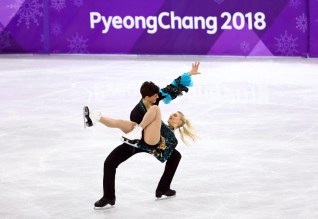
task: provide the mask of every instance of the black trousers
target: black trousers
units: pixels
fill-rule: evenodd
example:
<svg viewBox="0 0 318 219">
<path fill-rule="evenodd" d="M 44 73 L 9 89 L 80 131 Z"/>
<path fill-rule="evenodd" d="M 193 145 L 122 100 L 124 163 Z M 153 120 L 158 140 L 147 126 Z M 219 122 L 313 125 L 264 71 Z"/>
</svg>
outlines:
<svg viewBox="0 0 318 219">
<path fill-rule="evenodd" d="M 109 199 L 115 198 L 115 181 L 116 169 L 121 163 L 125 161 L 129 158 L 136 154 L 144 151 L 126 144 L 122 144 L 114 149 L 107 157 L 104 163 L 104 172 L 103 183 L 104 197 Z M 173 178 L 181 158 L 181 154 L 175 149 L 166 162 L 165 170 L 158 184 L 157 189 L 164 192 L 169 189 Z"/>
</svg>

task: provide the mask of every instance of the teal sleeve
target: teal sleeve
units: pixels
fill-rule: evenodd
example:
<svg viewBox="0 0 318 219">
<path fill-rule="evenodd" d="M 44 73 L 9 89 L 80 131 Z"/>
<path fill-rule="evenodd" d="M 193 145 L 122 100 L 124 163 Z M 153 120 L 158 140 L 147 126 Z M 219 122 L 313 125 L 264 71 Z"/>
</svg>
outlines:
<svg viewBox="0 0 318 219">
<path fill-rule="evenodd" d="M 164 99 L 162 99 L 165 104 L 167 104 L 171 102 L 171 100 L 175 99 L 177 96 L 182 95 L 182 93 L 183 91 L 188 92 L 188 88 L 186 87 L 192 87 L 193 85 L 193 83 L 191 75 L 188 73 L 184 73 L 184 74 L 180 76 L 171 83 L 171 84 L 164 88 L 160 90 L 161 95 L 164 96 Z"/>
</svg>

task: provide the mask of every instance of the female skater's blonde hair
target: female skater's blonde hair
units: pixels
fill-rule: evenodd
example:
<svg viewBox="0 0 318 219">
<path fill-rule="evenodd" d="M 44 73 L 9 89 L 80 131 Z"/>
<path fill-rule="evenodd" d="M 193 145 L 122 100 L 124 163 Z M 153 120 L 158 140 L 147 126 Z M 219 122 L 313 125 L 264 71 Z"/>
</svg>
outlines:
<svg viewBox="0 0 318 219">
<path fill-rule="evenodd" d="M 186 118 L 185 117 L 183 113 L 179 111 L 177 111 L 180 115 L 181 116 L 182 124 L 178 127 L 181 139 L 184 143 L 188 145 L 189 143 L 189 142 L 185 140 L 185 136 L 189 138 L 194 142 L 196 141 L 198 137 L 197 136 L 189 120 Z"/>
</svg>

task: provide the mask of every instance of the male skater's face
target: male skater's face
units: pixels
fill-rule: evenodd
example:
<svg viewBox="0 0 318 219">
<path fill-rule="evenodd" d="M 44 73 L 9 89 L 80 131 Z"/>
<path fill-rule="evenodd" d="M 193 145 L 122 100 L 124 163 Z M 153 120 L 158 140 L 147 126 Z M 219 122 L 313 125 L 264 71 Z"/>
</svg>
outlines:
<svg viewBox="0 0 318 219">
<path fill-rule="evenodd" d="M 149 97 L 149 102 L 154 103 L 155 103 L 159 96 L 158 94 L 155 94 Z"/>
</svg>

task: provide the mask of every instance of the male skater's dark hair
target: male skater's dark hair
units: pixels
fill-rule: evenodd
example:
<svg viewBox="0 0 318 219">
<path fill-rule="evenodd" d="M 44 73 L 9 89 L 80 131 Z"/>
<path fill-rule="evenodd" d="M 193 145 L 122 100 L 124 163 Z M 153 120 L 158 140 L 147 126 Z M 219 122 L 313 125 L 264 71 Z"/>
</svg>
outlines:
<svg viewBox="0 0 318 219">
<path fill-rule="evenodd" d="M 159 87 L 152 82 L 150 81 L 145 81 L 142 85 L 140 89 L 140 93 L 141 93 L 143 100 L 146 96 L 150 96 L 148 97 L 155 95 L 155 94 L 159 94 Z"/>
</svg>

